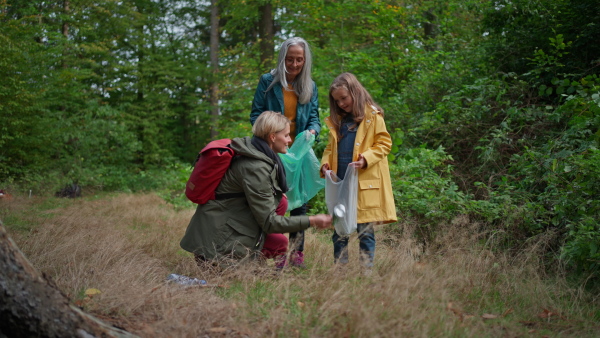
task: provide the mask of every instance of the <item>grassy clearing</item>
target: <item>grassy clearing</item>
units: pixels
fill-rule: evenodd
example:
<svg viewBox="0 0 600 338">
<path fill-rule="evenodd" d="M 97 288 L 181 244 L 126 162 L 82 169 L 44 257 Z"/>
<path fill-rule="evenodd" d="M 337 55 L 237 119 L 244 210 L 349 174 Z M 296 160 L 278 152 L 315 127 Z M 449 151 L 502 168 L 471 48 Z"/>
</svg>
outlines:
<svg viewBox="0 0 600 338">
<path fill-rule="evenodd" d="M 411 238 L 411 224 L 402 224 L 404 231 L 398 231 L 398 225 L 377 228 L 376 267 L 371 275 L 364 275 L 358 263 L 358 244 L 353 237 L 350 244 L 351 263 L 344 270 L 333 266 L 330 232 L 308 231 L 306 247 L 307 269 L 275 273 L 271 264 L 246 266 L 226 271 L 199 269 L 189 254 L 179 248 L 179 243 L 194 209 L 177 211 L 154 194 L 122 194 L 71 200 L 51 198 L 31 198 L 15 196 L 12 201 L 0 201 L 0 217 L 17 244 L 36 267 L 50 276 L 72 301 L 98 317 L 143 337 L 251 336 L 314 337 L 326 336 L 345 337 L 447 336 L 452 337 L 543 337 L 597 337 L 600 330 L 600 296 L 568 284 L 560 274 L 544 275 L 536 259 L 543 237 L 520 252 L 509 255 L 501 251 L 488 249 L 494 246 L 493 239 L 478 233 L 476 224 L 460 218 L 442 227 L 441 236 L 425 250 Z M 164 282 L 169 273 L 177 273 L 206 280 L 209 287 L 183 287 Z M 84 292 L 92 287 L 102 292 L 91 297 Z"/>
</svg>

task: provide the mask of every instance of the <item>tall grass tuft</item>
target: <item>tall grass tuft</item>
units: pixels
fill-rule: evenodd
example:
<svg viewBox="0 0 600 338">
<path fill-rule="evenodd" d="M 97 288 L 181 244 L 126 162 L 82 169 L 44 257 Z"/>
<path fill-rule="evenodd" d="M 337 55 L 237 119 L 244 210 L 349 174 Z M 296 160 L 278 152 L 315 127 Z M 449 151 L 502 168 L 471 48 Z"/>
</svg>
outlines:
<svg viewBox="0 0 600 338">
<path fill-rule="evenodd" d="M 177 210 L 153 194 L 119 194 L 90 199 L 29 198 L 16 196 L 9 202 L 0 202 L 0 216 L 13 238 L 34 265 L 53 279 L 57 285 L 73 302 L 99 318 L 143 337 L 249 336 L 316 337 L 421 337 L 444 336 L 476 337 L 519 336 L 563 336 L 594 337 L 600 330 L 600 297 L 582 286 L 570 285 L 559 267 L 551 273 L 544 272 L 539 259 L 541 248 L 552 234 L 542 235 L 518 252 L 503 252 L 495 242 L 501 242 L 502 231 L 492 234 L 481 232 L 482 226 L 462 216 L 442 226 L 432 243 L 420 243 L 413 234 L 415 228 L 410 222 L 376 227 L 377 242 L 375 268 L 369 273 L 360 266 L 356 234 L 351 237 L 349 248 L 351 260 L 347 266 L 334 266 L 330 231 L 306 231 L 306 269 L 287 268 L 282 272 L 275 272 L 272 262 L 243 265 L 225 270 L 196 266 L 190 254 L 180 249 L 179 242 L 194 211 L 193 207 Z M 186 287 L 166 282 L 166 278 L 171 272 L 206 280 L 207 286 Z M 100 290 L 98 295 L 85 294 L 92 289 Z"/>
</svg>

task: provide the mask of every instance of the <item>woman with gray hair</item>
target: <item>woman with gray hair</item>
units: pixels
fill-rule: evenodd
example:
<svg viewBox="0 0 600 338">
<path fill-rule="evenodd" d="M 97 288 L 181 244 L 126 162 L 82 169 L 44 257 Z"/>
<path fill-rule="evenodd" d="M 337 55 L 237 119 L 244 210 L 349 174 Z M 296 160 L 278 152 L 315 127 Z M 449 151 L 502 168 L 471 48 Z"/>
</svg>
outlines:
<svg viewBox="0 0 600 338">
<path fill-rule="evenodd" d="M 316 85 L 311 76 L 312 62 L 312 56 L 308 43 L 300 37 L 292 37 L 283 42 L 279 50 L 278 59 L 276 68 L 261 76 L 253 100 L 250 120 L 253 125 L 260 114 L 265 111 L 272 111 L 279 112 L 290 120 L 290 135 L 293 141 L 296 135 L 307 130 L 318 137 L 321 127 L 318 108 L 318 94 Z M 304 231 L 290 233 L 290 241 L 292 244 L 291 265 L 304 267 Z M 289 212 L 291 216 L 306 215 L 308 206 L 305 204 Z"/>
</svg>

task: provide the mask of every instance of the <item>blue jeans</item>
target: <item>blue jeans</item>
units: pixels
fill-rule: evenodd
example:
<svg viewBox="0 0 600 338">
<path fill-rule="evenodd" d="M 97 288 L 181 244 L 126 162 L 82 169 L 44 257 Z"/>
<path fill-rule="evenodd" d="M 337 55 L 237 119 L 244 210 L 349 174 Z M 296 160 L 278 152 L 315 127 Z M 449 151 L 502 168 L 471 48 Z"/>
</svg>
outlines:
<svg viewBox="0 0 600 338">
<path fill-rule="evenodd" d="M 373 267 L 376 240 L 375 242 L 374 229 L 370 223 L 357 223 L 357 229 L 359 241 L 359 245 L 361 256 L 361 263 L 366 267 Z M 339 236 L 335 230 L 332 239 L 334 246 L 334 259 L 335 263 L 345 264 L 348 263 L 348 252 L 347 248 L 349 236 L 345 237 Z"/>
<path fill-rule="evenodd" d="M 304 231 L 297 232 L 289 233 L 289 240 L 290 246 L 289 244 L 290 251 L 296 251 L 303 252 L 304 248 Z M 290 211 L 290 216 L 306 215 L 307 211 L 307 205 L 306 203 L 301 206 L 297 208 Z"/>
</svg>

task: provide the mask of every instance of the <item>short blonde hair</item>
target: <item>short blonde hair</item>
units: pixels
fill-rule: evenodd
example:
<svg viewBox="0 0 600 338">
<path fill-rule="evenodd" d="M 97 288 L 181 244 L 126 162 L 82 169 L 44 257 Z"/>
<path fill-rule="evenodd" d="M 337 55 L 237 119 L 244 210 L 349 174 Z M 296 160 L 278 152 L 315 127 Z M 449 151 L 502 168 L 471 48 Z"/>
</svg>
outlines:
<svg viewBox="0 0 600 338">
<path fill-rule="evenodd" d="M 285 129 L 286 126 L 290 124 L 289 119 L 282 114 L 277 112 L 269 111 L 265 111 L 259 115 L 254 124 L 252 128 L 252 131 L 255 136 L 259 137 L 267 142 L 270 134 L 279 132 Z"/>
</svg>

